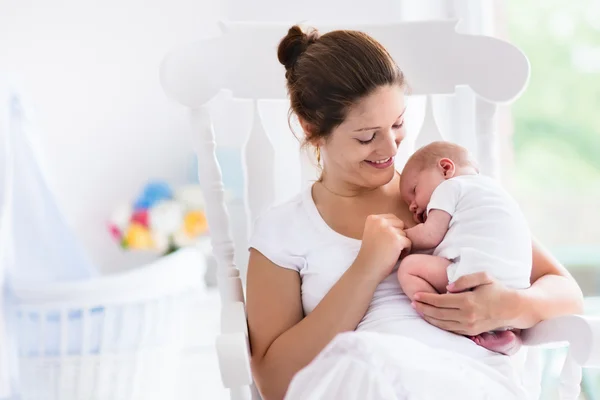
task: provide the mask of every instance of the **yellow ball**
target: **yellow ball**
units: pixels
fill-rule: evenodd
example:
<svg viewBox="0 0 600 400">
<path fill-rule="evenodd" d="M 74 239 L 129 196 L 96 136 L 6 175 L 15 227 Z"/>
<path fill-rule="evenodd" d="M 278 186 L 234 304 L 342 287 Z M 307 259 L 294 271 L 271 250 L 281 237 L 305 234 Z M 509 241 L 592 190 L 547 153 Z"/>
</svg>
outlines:
<svg viewBox="0 0 600 400">
<path fill-rule="evenodd" d="M 190 211 L 185 215 L 184 220 L 184 231 L 187 236 L 194 238 L 203 234 L 208 230 L 208 224 L 206 218 L 203 212 L 199 211 Z"/>
<path fill-rule="evenodd" d="M 142 225 L 137 223 L 132 223 L 128 229 L 124 238 L 127 247 L 133 249 L 141 249 L 145 250 L 154 248 L 154 241 L 149 231 L 146 227 Z"/>
</svg>

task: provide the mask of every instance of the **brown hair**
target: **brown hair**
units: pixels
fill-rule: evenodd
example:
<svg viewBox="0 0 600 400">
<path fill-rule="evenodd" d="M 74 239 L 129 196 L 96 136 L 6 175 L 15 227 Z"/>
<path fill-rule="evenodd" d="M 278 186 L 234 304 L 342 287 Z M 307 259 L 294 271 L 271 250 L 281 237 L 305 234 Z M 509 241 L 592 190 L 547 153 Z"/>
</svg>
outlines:
<svg viewBox="0 0 600 400">
<path fill-rule="evenodd" d="M 378 88 L 385 85 L 404 85 L 403 73 L 384 47 L 370 36 L 359 31 L 343 30 L 332 31 L 321 36 L 315 29 L 308 29 L 306 33 L 296 24 L 290 28 L 287 35 L 281 40 L 278 49 L 278 59 L 286 68 L 287 87 L 290 98 L 290 115 L 294 113 L 311 127 L 309 140 L 327 137 L 332 130 L 343 122 L 347 115 L 349 107 Z"/>
<path fill-rule="evenodd" d="M 427 168 L 435 166 L 441 159 L 446 158 L 451 159 L 458 167 L 468 166 L 472 166 L 477 169 L 477 165 L 470 153 L 467 149 L 459 145 L 445 141 L 436 141 L 418 149 L 407 161 L 404 168 L 415 167 L 420 171 Z"/>
</svg>

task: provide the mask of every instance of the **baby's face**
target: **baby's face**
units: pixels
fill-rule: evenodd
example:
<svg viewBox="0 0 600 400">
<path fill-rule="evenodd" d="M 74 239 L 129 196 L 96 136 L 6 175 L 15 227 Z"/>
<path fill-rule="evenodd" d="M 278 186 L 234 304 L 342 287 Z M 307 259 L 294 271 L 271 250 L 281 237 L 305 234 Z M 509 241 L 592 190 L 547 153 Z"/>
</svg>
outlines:
<svg viewBox="0 0 600 400">
<path fill-rule="evenodd" d="M 409 208 L 413 215 L 415 222 L 420 223 L 425 222 L 426 217 L 425 213 L 432 194 L 437 187 L 445 180 L 443 173 L 438 167 L 431 167 L 420 171 L 416 168 L 409 168 L 404 170 L 402 174 L 400 186 L 402 200 L 408 204 Z"/>
</svg>

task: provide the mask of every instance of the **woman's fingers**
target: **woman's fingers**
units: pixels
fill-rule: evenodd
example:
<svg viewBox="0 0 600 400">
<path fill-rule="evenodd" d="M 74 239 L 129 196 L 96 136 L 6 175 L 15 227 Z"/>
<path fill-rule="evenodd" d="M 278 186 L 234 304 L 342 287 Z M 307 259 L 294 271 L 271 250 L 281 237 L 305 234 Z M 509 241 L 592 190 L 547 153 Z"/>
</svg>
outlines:
<svg viewBox="0 0 600 400">
<path fill-rule="evenodd" d="M 406 237 L 406 234 L 404 230 L 402 229 L 397 229 L 397 234 L 401 236 Z"/>
<path fill-rule="evenodd" d="M 456 322 L 460 321 L 460 310 L 455 308 L 440 308 L 416 301 L 411 304 L 415 310 L 422 315 L 442 320 L 450 321 L 454 321 Z"/>
<path fill-rule="evenodd" d="M 422 317 L 429 323 L 439 328 L 447 331 L 456 333 L 461 334 L 466 334 L 463 329 L 462 325 L 455 321 L 451 321 L 443 320 L 425 315 Z"/>
<path fill-rule="evenodd" d="M 472 274 L 463 276 L 447 287 L 449 292 L 457 293 L 469 290 L 479 286 L 492 283 L 493 281 L 489 274 L 485 272 L 480 272 Z"/>
<path fill-rule="evenodd" d="M 498 309 L 507 303 L 503 298 L 502 294 L 506 291 L 504 287 L 486 273 L 478 273 L 462 277 L 455 282 L 454 288 L 458 293 L 449 293 L 441 294 L 420 292 L 414 295 L 415 309 L 419 312 L 434 325 L 442 328 L 452 326 L 449 330 L 453 332 L 469 335 L 476 335 L 482 332 L 496 329 L 507 324 L 498 316 Z M 447 321 L 443 324 L 437 321 Z"/>
<path fill-rule="evenodd" d="M 462 294 L 455 294 L 453 293 L 441 294 L 420 292 L 415 294 L 415 298 L 416 302 L 424 303 L 438 308 L 450 308 L 457 309 L 464 305 L 465 301 Z"/>
<path fill-rule="evenodd" d="M 412 247 L 412 243 L 408 237 L 404 234 L 400 241 L 401 245 L 401 248 L 404 250 L 410 250 Z M 401 256 L 403 255 L 402 253 Z"/>
<path fill-rule="evenodd" d="M 388 218 L 389 223 L 396 228 L 400 229 L 404 229 L 405 225 L 404 222 L 395 216 L 392 216 Z"/>
<path fill-rule="evenodd" d="M 468 311 L 464 309 L 456 308 L 439 308 L 424 303 L 414 302 L 414 309 L 424 318 L 434 319 L 438 321 L 445 321 L 452 324 L 454 327 L 452 331 L 456 332 L 460 331 L 470 335 L 481 333 L 476 331 L 479 329 L 479 322 L 476 315 L 473 311 Z M 439 326 L 441 322 L 436 322 L 434 325 Z"/>
</svg>

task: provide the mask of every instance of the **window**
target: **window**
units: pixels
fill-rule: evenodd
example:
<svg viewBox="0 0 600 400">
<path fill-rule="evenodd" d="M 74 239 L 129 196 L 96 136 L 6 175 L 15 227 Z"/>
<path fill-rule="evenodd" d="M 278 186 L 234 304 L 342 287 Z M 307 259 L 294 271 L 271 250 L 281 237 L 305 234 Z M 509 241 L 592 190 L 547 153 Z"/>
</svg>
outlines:
<svg viewBox="0 0 600 400">
<path fill-rule="evenodd" d="M 532 72 L 529 88 L 512 107 L 514 127 L 512 141 L 514 167 L 510 173 L 511 190 L 523 207 L 535 236 L 551 249 L 566 265 L 573 264 L 600 265 L 600 3 L 596 0 L 582 0 L 575 2 L 546 2 L 539 0 L 510 0 L 507 17 L 510 40 L 524 51 L 530 60 Z"/>
</svg>

